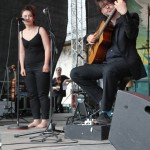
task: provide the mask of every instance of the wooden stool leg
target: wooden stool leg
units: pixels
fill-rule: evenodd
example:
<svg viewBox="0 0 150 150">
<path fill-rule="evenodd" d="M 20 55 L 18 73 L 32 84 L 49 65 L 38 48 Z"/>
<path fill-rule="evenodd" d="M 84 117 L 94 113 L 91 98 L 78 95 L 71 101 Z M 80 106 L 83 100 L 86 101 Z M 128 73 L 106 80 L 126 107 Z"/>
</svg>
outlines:
<svg viewBox="0 0 150 150">
<path fill-rule="evenodd" d="M 129 91 L 129 87 L 130 89 L 133 85 L 132 80 L 130 80 L 127 84 L 125 88 L 126 91 Z"/>
</svg>

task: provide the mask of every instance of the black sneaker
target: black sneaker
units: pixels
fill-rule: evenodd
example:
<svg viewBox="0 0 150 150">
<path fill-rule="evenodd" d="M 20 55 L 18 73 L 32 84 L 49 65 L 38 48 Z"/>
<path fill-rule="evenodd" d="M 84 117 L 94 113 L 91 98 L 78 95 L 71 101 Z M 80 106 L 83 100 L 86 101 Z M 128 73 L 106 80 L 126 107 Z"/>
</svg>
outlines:
<svg viewBox="0 0 150 150">
<path fill-rule="evenodd" d="M 111 123 L 111 118 L 106 114 L 108 113 L 101 113 L 97 119 L 97 122 L 100 124 L 106 124 L 104 125 L 109 124 Z"/>
</svg>

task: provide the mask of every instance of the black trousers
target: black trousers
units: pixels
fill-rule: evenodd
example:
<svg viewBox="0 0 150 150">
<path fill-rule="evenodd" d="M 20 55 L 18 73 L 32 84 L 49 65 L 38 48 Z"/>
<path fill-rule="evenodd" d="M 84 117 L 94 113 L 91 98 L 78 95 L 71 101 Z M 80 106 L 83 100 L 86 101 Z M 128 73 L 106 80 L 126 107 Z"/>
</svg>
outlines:
<svg viewBox="0 0 150 150">
<path fill-rule="evenodd" d="M 61 104 L 63 97 L 62 95 L 57 95 L 53 97 L 53 102 L 55 103 L 54 107 L 55 105 L 55 112 L 59 112 L 63 113 L 64 112 L 63 107 L 63 105 Z"/>
<path fill-rule="evenodd" d="M 114 59 L 116 60 L 112 60 L 109 62 L 105 62 L 101 64 L 85 64 L 87 65 L 77 67 L 72 69 L 70 75 L 73 81 L 79 85 L 90 97 L 98 103 L 100 104 L 101 111 L 110 111 L 116 98 L 116 94 L 118 89 L 118 81 L 122 80 L 124 77 L 131 76 L 128 66 L 123 59 Z M 103 89 L 97 84 L 97 80 L 100 80 L 98 79 L 103 79 Z"/>
<path fill-rule="evenodd" d="M 42 69 L 43 65 L 41 64 L 38 65 L 26 68 L 26 74 L 25 81 L 26 85 L 30 100 L 30 105 L 32 113 L 34 119 L 40 119 L 42 116 L 42 119 L 48 119 L 49 117 L 50 101 L 48 97 L 49 89 L 50 83 L 49 85 L 50 79 L 50 73 L 46 73 L 42 72 Z"/>
</svg>

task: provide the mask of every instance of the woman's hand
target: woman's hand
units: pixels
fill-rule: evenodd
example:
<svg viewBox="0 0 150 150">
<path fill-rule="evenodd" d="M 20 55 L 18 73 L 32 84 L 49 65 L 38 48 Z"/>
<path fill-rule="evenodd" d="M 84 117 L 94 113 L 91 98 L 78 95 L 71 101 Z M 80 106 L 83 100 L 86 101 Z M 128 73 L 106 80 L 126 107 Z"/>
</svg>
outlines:
<svg viewBox="0 0 150 150">
<path fill-rule="evenodd" d="M 44 63 L 43 70 L 41 71 L 45 72 L 49 72 L 50 70 L 50 69 L 49 65 L 45 64 Z"/>
<path fill-rule="evenodd" d="M 23 76 L 26 76 L 26 72 L 24 68 L 22 68 L 20 73 L 22 77 Z"/>
</svg>

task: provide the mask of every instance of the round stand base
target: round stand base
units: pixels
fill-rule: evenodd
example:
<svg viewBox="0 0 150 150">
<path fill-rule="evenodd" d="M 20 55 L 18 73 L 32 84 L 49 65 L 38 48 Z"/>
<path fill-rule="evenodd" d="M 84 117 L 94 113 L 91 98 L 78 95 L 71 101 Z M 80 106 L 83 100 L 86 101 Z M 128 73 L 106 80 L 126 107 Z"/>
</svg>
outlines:
<svg viewBox="0 0 150 150">
<path fill-rule="evenodd" d="M 22 125 L 11 125 L 13 126 L 8 126 L 7 129 L 12 130 L 24 130 L 28 129 L 28 126 Z"/>
</svg>

